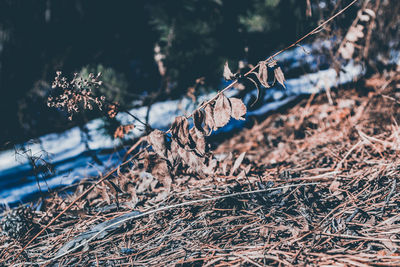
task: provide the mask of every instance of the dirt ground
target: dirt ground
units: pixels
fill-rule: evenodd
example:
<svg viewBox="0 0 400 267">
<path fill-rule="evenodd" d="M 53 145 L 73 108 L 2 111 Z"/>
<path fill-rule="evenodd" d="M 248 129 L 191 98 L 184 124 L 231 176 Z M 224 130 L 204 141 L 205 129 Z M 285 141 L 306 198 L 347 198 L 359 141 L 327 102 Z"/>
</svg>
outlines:
<svg viewBox="0 0 400 267">
<path fill-rule="evenodd" d="M 76 203 L 31 244 L 24 251 L 16 260 L 16 255 L 32 237 L 81 193 L 94 183 L 95 179 L 86 179 L 79 184 L 72 195 L 61 192 L 44 201 L 40 211 L 21 210 L 13 215 L 14 224 L 21 227 L 0 236 L 0 260 L 4 265 L 35 266 L 163 266 L 168 265 L 241 266 L 296 265 L 325 266 L 330 265 L 341 266 L 400 265 L 400 160 L 398 156 L 400 149 L 400 75 L 395 73 L 378 75 L 331 93 L 333 103 L 329 103 L 328 94 L 311 95 L 284 112 L 272 114 L 249 129 L 244 129 L 219 145 L 214 152 L 218 162 L 212 175 L 201 176 L 183 172 L 172 179 L 171 187 L 161 184 L 168 178 L 160 176 L 155 165 L 152 172 L 147 170 L 143 158 L 123 167 Z"/>
</svg>

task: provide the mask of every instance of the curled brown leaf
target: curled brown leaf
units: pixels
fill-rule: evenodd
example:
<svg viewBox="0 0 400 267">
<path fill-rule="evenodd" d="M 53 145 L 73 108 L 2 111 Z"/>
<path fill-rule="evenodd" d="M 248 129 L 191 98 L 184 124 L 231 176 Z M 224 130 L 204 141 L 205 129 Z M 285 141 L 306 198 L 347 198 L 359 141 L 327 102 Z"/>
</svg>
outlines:
<svg viewBox="0 0 400 267">
<path fill-rule="evenodd" d="M 147 138 L 148 143 L 151 145 L 155 153 L 156 152 L 160 157 L 164 158 L 167 157 L 167 153 L 166 142 L 165 133 L 161 131 L 156 129 L 149 134 Z"/>
<path fill-rule="evenodd" d="M 261 61 L 260 63 L 259 61 L 259 70 L 257 76 L 257 77 L 262 85 L 267 88 L 269 88 L 270 87 L 268 83 L 268 70 L 265 61 Z"/>
<path fill-rule="evenodd" d="M 228 81 L 228 80 L 232 80 L 235 79 L 235 76 L 230 69 L 228 65 L 228 62 L 225 62 L 223 74 L 224 79 Z"/>
<path fill-rule="evenodd" d="M 285 88 L 286 88 L 285 83 L 284 85 L 285 79 L 283 72 L 280 67 L 276 67 L 274 70 L 274 73 L 275 77 L 280 84 Z"/>
<path fill-rule="evenodd" d="M 224 126 L 229 122 L 231 115 L 231 105 L 229 100 L 222 92 L 218 97 L 215 104 L 213 112 L 214 117 L 215 127 L 219 128 Z"/>
<path fill-rule="evenodd" d="M 247 110 L 246 106 L 245 105 L 242 101 L 241 99 L 232 97 L 228 99 L 231 101 L 232 113 L 232 117 L 237 120 L 244 120 L 243 116 L 246 114 Z"/>
<path fill-rule="evenodd" d="M 183 146 L 189 143 L 189 123 L 186 117 L 182 116 L 177 116 L 179 117 L 176 117 L 171 127 L 171 131 L 172 137 L 178 139 L 178 140 Z"/>
<path fill-rule="evenodd" d="M 206 143 L 204 135 L 198 130 L 194 127 L 189 131 L 192 139 L 195 144 L 195 148 L 200 155 L 204 155 L 206 151 Z"/>
<path fill-rule="evenodd" d="M 214 111 L 213 104 L 209 103 L 211 104 L 207 104 L 204 108 L 205 114 L 205 127 L 206 135 L 209 136 L 212 132 L 212 131 L 216 129 L 214 119 Z"/>
<path fill-rule="evenodd" d="M 192 119 L 193 117 L 194 126 L 196 129 L 202 133 L 205 133 L 205 131 L 202 126 L 205 120 L 205 111 L 201 109 L 197 109 L 193 114 Z"/>
</svg>

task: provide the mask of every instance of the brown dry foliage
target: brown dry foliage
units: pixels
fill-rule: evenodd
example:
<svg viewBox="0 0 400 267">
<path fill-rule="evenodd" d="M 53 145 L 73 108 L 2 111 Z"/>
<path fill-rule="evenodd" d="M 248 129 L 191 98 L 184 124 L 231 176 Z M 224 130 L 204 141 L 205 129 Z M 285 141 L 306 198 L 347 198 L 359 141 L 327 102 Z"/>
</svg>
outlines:
<svg viewBox="0 0 400 267">
<path fill-rule="evenodd" d="M 88 249 L 78 249 L 51 263 L 62 265 L 146 265 L 158 266 L 188 264 L 274 266 L 278 265 L 323 266 L 396 266 L 400 265 L 399 242 L 400 161 L 398 155 L 400 145 L 398 89 L 400 77 L 395 79 L 379 76 L 367 81 L 365 89 L 371 92 L 367 95 L 356 89 L 333 91 L 336 101 L 334 105 L 328 104 L 324 93 L 301 101 L 283 113 L 275 113 L 250 129 L 245 129 L 220 145 L 214 153 L 227 156 L 218 162 L 212 174 L 200 179 L 187 173 L 176 176 L 170 190 L 160 186 L 156 171 L 149 174 L 148 170 L 166 168 L 166 161 L 150 152 L 155 161 L 134 168 L 121 169 L 115 177 L 97 187 L 85 198 L 80 199 L 66 215 L 58 220 L 37 240 L 26 249 L 29 259 L 20 257 L 16 263 L 29 265 L 28 261 L 35 263 L 54 258 L 64 246 L 78 237 L 89 233 L 100 224 L 136 211 L 142 214 L 159 208 L 163 210 L 125 222 L 89 243 Z M 42 227 L 75 199 L 55 196 L 42 202 L 44 211 L 34 212 L 34 222 Z M 16 239 L 0 236 L 0 243 L 12 252 L 20 250 L 23 245 Z M 93 180 L 85 180 L 77 186 L 77 195 L 93 184 Z M 2 253 L 0 260 L 9 266 L 13 257 Z M 189 205 L 172 208 L 177 204 L 194 200 Z M 269 189 L 265 192 L 247 193 L 256 189 Z M 214 199 L 232 193 L 243 193 L 220 199 Z M 155 139 L 165 136 L 159 132 Z M 210 201 L 196 202 L 205 199 Z"/>
<path fill-rule="evenodd" d="M 147 138 L 148 143 L 158 155 L 167 161 L 171 171 L 176 166 L 187 166 L 196 172 L 202 174 L 205 170 L 210 169 L 206 165 L 212 162 L 206 139 L 212 132 L 228 124 L 231 118 L 238 120 L 244 120 L 247 110 L 246 106 L 241 99 L 233 97 L 228 98 L 224 94 L 224 89 L 214 97 L 208 101 L 202 104 L 188 117 L 182 116 L 176 117 L 169 130 L 165 134 L 158 130 L 153 131 Z M 276 81 L 283 86 L 285 81 L 284 75 L 281 69 L 277 64 L 276 60 L 271 58 L 265 61 L 261 61 L 258 65 L 258 73 L 253 72 L 257 78 L 257 81 L 245 75 L 244 77 L 252 80 L 259 91 L 260 89 L 256 82 L 267 88 L 271 87 Z M 223 75 L 226 80 L 239 79 L 240 74 L 233 74 L 226 61 L 224 68 Z M 268 69 L 273 70 L 274 76 L 274 80 L 271 84 L 268 80 Z M 192 118 L 193 126 L 190 130 L 188 118 Z M 167 133 L 171 134 L 170 141 L 167 141 Z"/>
<path fill-rule="evenodd" d="M 124 138 L 125 135 L 135 128 L 136 127 L 132 124 L 128 124 L 130 125 L 122 125 L 117 128 L 114 133 L 114 138 Z"/>
</svg>

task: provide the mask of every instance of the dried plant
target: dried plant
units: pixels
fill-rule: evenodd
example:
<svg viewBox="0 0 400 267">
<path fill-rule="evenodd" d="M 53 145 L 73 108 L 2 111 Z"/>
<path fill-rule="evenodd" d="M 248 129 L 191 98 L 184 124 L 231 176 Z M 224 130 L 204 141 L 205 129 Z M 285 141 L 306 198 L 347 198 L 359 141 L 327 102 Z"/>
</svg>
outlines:
<svg viewBox="0 0 400 267">
<path fill-rule="evenodd" d="M 224 94 L 224 92 L 235 86 L 240 78 L 247 78 L 251 74 L 255 74 L 260 84 L 264 83 L 263 87 L 268 87 L 268 68 L 273 68 L 275 80 L 284 86 L 284 76 L 282 70 L 278 67 L 274 58 L 283 52 L 295 46 L 308 37 L 320 31 L 323 27 L 359 0 L 353 0 L 351 3 L 307 34 L 302 37 L 286 48 L 281 50 L 252 68 L 248 72 L 243 75 L 234 75 L 226 63 L 224 70 L 224 78 L 234 79 L 234 81 L 209 100 L 201 104 L 193 113 L 186 117 L 182 116 L 177 117 L 169 130 L 165 132 L 158 130 L 154 130 L 147 136 L 148 148 L 151 146 L 157 156 L 164 160 L 168 163 L 169 172 L 175 166 L 183 162 L 191 168 L 199 172 L 203 172 L 211 170 L 215 161 L 210 158 L 208 152 L 208 148 L 205 138 L 217 129 L 226 125 L 231 118 L 238 119 L 243 119 L 246 113 L 246 107 L 240 98 L 227 98 Z M 146 150 L 142 150 L 129 159 L 102 177 L 78 196 L 66 207 L 47 223 L 18 253 L 13 259 L 12 264 L 16 262 L 21 253 L 59 218 L 69 210 L 74 205 L 96 187 L 115 173 L 119 173 L 121 168 Z M 68 107 L 70 97 L 67 92 L 67 96 L 55 102 L 62 107 Z M 234 162 L 231 172 L 234 173 L 244 158 L 244 153 Z M 56 86 L 60 84 L 62 89 L 66 90 L 67 86 L 62 88 L 66 81 L 61 80 Z M 189 121 L 190 117 L 193 121 L 193 127 L 189 129 Z M 71 110 L 75 110 L 74 102 L 73 100 Z"/>
<path fill-rule="evenodd" d="M 367 56 L 372 28 L 374 27 L 376 15 L 377 10 L 379 5 L 379 0 L 376 4 L 375 11 L 368 6 L 368 1 L 366 1 L 361 9 L 357 14 L 357 16 L 353 22 L 343 40 L 340 45 L 336 55 L 340 54 L 342 58 L 347 60 L 352 59 L 358 50 L 359 50 L 358 56 L 356 60 Z"/>
<path fill-rule="evenodd" d="M 49 191 L 51 189 L 47 184 L 46 178 L 53 176 L 55 173 L 54 165 L 50 161 L 51 155 L 44 150 L 38 151 L 40 152 L 33 153 L 31 149 L 22 147 L 17 149 L 15 146 L 15 160 L 23 162 L 27 160 L 32 169 L 32 173 L 34 176 L 39 190 L 42 194 L 42 190 L 40 184 L 40 179 L 42 179 L 46 185 Z M 36 141 L 30 141 L 33 143 Z"/>
<path fill-rule="evenodd" d="M 96 76 L 90 72 L 88 79 L 84 79 L 76 74 L 75 72 L 74 77 L 70 82 L 66 77 L 62 77 L 60 71 L 56 71 L 56 76 L 52 84 L 52 88 L 54 89 L 52 96 L 48 96 L 47 106 L 59 108 L 66 110 L 69 115 L 69 119 L 72 120 L 73 114 L 87 109 L 92 111 L 95 104 L 101 111 L 105 104 L 105 97 L 103 96 L 97 97 L 93 95 L 92 90 L 93 88 L 101 86 L 102 82 L 99 80 L 101 73 L 98 73 Z"/>
<path fill-rule="evenodd" d="M 227 62 L 224 64 L 223 78 L 234 81 L 222 90 L 211 99 L 203 103 L 188 116 L 182 116 L 176 117 L 170 129 L 165 132 L 157 130 L 151 131 L 147 138 L 148 148 L 152 147 L 155 153 L 166 162 L 170 171 L 179 166 L 184 165 L 197 172 L 201 173 L 207 170 L 207 166 L 212 160 L 206 140 L 211 133 L 228 124 L 231 118 L 243 120 L 247 110 L 245 105 L 240 98 L 228 98 L 223 93 L 238 84 L 241 80 L 246 79 L 254 83 L 258 91 L 257 102 L 260 95 L 260 87 L 269 88 L 277 83 L 285 88 L 285 76 L 275 57 L 285 51 L 297 45 L 307 37 L 317 33 L 329 22 L 342 13 L 358 0 L 353 0 L 349 5 L 288 47 L 261 61 L 244 74 L 232 72 Z M 62 93 L 56 97 L 50 97 L 48 102 L 49 106 L 64 108 L 71 114 L 76 113 L 83 109 L 93 109 L 94 103 L 101 110 L 105 103 L 105 98 L 93 96 L 91 88 L 100 86 L 102 81 L 99 81 L 100 73 L 96 76 L 90 74 L 88 79 L 83 79 L 76 76 L 70 83 L 65 77 L 61 77 L 61 72 L 58 72 L 52 87 L 61 89 Z M 133 126 L 120 126 L 113 136 L 122 138 Z M 112 118 L 118 113 L 118 104 L 113 103 L 108 105 L 107 115 Z M 350 40 L 356 41 L 360 35 L 357 29 L 353 27 L 345 37 Z M 364 10 L 359 16 L 360 20 L 366 21 L 368 16 L 372 16 L 372 12 Z M 193 122 L 193 127 L 189 127 L 189 119 Z M 196 85 L 203 81 L 199 80 Z M 268 74 L 273 73 L 273 77 Z M 137 119 L 134 115 L 128 113 Z"/>
<path fill-rule="evenodd" d="M 145 126 L 146 131 L 153 129 L 150 126 L 131 113 L 128 109 L 122 108 L 120 104 L 116 102 L 109 102 L 104 95 L 98 96 L 93 93 L 93 89 L 97 89 L 104 83 L 100 80 L 101 74 L 100 72 L 96 75 L 89 73 L 88 78 L 84 78 L 75 73 L 74 78 L 70 81 L 65 77 L 61 76 L 61 72 L 57 70 L 52 86 L 53 90 L 48 98 L 47 105 L 51 107 L 59 108 L 64 110 L 69 114 L 68 118 L 72 121 L 73 115 L 86 110 L 93 110 L 95 105 L 99 110 L 104 112 L 108 118 L 114 119 L 117 115 L 121 111 L 129 115 L 136 121 Z M 131 123 L 129 127 L 121 125 L 122 128 L 116 130 L 114 134 L 115 138 L 119 137 L 121 138 L 135 126 Z"/>
<path fill-rule="evenodd" d="M 206 136 L 208 136 L 214 131 L 228 124 L 231 118 L 239 120 L 243 120 L 247 110 L 245 105 L 241 99 L 225 97 L 224 92 L 230 89 L 242 79 L 247 79 L 254 83 L 258 90 L 258 95 L 256 101 L 258 101 L 260 93 L 260 83 L 264 88 L 269 88 L 277 83 L 285 88 L 285 77 L 283 72 L 275 58 L 278 55 L 296 45 L 309 36 L 318 32 L 330 21 L 343 12 L 358 0 L 354 0 L 345 8 L 288 47 L 276 53 L 265 60 L 260 62 L 246 73 L 242 75 L 238 72 L 234 74 L 229 67 L 228 62 L 224 63 L 223 76 L 225 80 L 233 80 L 233 82 L 222 90 L 211 99 L 203 103 L 188 116 L 181 116 L 177 117 L 167 132 L 156 130 L 149 134 L 147 141 L 157 155 L 167 161 L 170 170 L 175 166 L 182 164 L 201 174 L 206 170 L 210 170 L 213 161 L 206 142 Z M 193 120 L 193 127 L 189 130 L 189 119 Z M 268 77 L 269 72 L 273 73 L 273 79 Z M 256 79 L 252 78 L 254 75 Z"/>
<path fill-rule="evenodd" d="M 130 125 L 122 125 L 117 128 L 114 133 L 114 138 L 124 138 L 125 135 L 135 128 L 136 127 L 132 124 L 128 124 Z"/>
</svg>

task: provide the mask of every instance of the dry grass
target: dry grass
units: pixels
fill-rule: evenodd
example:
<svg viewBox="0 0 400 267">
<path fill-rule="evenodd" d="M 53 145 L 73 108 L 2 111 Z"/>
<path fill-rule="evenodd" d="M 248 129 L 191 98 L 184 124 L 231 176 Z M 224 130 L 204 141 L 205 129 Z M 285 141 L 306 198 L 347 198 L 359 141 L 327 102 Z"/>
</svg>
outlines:
<svg viewBox="0 0 400 267">
<path fill-rule="evenodd" d="M 399 214 L 400 192 L 399 184 L 400 162 L 398 155 L 400 146 L 399 111 L 399 94 L 396 90 L 400 77 L 393 74 L 390 79 L 378 75 L 356 89 L 341 90 L 334 94 L 335 105 L 329 105 L 325 95 L 312 96 L 296 105 L 283 114 L 272 114 L 266 120 L 222 143 L 214 153 L 228 156 L 218 162 L 215 173 L 201 178 L 190 173 L 182 173 L 173 179 L 171 187 L 162 185 L 150 174 L 145 172 L 143 160 L 137 160 L 137 167 L 121 169 L 117 176 L 103 183 L 75 205 L 32 244 L 25 251 L 16 263 L 38 263 L 48 260 L 44 265 L 56 262 L 60 266 L 115 265 L 150 265 L 161 266 L 174 264 L 231 266 L 229 265 L 335 265 L 339 266 L 400 265 L 400 218 Z M 67 243 L 96 225 L 127 213 L 133 210 L 142 211 L 141 217 L 129 220 L 91 240 L 85 250 L 81 247 L 63 257 L 56 259 L 57 252 Z M 66 198 L 56 196 L 45 201 L 42 211 L 35 214 L 34 223 L 42 227 L 73 200 L 75 196 L 91 185 L 93 181 L 84 181 L 77 188 L 76 194 Z M 26 242 L 2 236 L 0 240 L 1 248 L 0 260 L 9 265 L 16 254 Z M 247 153 L 236 172 L 230 173 L 236 159 L 242 151 Z M 246 194 L 240 193 L 260 189 L 265 192 Z M 230 197 L 220 197 L 231 193 L 239 193 Z M 185 205 L 174 205 L 200 199 Z"/>
</svg>

